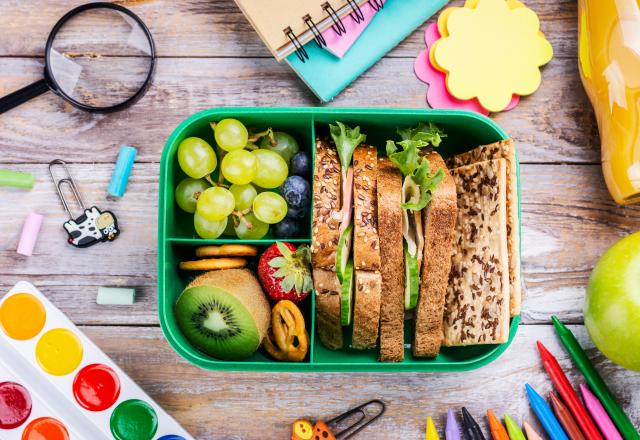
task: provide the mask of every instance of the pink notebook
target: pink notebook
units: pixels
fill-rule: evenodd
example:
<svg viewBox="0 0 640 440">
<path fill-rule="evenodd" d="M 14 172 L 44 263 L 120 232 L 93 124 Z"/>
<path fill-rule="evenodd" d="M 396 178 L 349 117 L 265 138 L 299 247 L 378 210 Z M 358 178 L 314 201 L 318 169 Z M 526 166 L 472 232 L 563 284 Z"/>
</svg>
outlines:
<svg viewBox="0 0 640 440">
<path fill-rule="evenodd" d="M 360 8 L 364 17 L 358 24 L 351 14 L 341 19 L 346 31 L 340 35 L 331 27 L 322 32 L 322 34 L 327 44 L 324 49 L 341 59 L 369 24 L 377 11 L 367 2 L 363 5 Z M 383 4 L 387 0 L 381 0 Z"/>
</svg>

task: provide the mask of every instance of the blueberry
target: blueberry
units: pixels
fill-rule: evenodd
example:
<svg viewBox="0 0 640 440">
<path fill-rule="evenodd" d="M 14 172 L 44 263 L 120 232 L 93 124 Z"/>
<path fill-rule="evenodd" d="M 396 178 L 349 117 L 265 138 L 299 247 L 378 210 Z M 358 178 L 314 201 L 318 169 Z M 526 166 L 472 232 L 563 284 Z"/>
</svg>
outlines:
<svg viewBox="0 0 640 440">
<path fill-rule="evenodd" d="M 299 208 L 289 207 L 287 212 L 286 217 L 294 219 L 301 219 L 305 217 L 307 212 L 307 209 L 303 208 Z"/>
<path fill-rule="evenodd" d="M 291 158 L 290 165 L 290 174 L 292 175 L 305 176 L 309 176 L 310 172 L 311 163 L 309 155 L 303 151 L 299 151 Z"/>
<path fill-rule="evenodd" d="M 301 234 L 302 228 L 300 222 L 290 218 L 286 218 L 272 226 L 272 230 L 276 238 L 293 238 L 297 237 Z"/>
<path fill-rule="evenodd" d="M 309 183 L 303 178 L 299 176 L 289 176 L 280 188 L 281 193 L 289 207 L 298 208 L 303 208 L 309 205 L 311 197 L 311 189 Z"/>
</svg>

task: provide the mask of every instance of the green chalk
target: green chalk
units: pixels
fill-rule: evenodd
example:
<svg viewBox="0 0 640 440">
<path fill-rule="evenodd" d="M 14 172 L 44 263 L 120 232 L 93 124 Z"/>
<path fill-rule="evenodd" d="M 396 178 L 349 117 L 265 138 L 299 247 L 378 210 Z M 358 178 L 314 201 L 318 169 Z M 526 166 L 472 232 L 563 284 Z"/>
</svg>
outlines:
<svg viewBox="0 0 640 440">
<path fill-rule="evenodd" d="M 129 288 L 99 287 L 97 296 L 96 303 L 100 305 L 132 305 L 135 301 L 135 289 Z"/>
<path fill-rule="evenodd" d="M 0 169 L 0 186 L 9 186 L 14 187 L 25 188 L 29 189 L 33 188 L 35 181 L 33 174 L 26 172 L 21 172 L 3 169 Z"/>
</svg>

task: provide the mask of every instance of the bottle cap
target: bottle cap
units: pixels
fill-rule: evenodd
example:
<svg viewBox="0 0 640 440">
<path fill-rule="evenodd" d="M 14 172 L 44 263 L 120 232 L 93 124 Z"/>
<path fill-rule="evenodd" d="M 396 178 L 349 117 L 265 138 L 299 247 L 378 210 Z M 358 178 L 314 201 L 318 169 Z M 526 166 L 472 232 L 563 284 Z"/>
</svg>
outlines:
<svg viewBox="0 0 640 440">
<path fill-rule="evenodd" d="M 137 149 L 126 145 L 122 145 L 118 157 L 115 167 L 108 189 L 109 194 L 115 197 L 122 197 L 125 192 L 132 167 L 137 153 Z"/>
</svg>

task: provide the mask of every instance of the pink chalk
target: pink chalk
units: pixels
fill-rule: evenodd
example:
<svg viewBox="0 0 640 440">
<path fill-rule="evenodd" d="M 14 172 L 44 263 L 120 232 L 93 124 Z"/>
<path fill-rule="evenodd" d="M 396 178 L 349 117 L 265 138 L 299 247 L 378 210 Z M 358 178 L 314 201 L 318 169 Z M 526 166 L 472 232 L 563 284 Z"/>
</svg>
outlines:
<svg viewBox="0 0 640 440">
<path fill-rule="evenodd" d="M 23 226 L 19 243 L 17 249 L 17 253 L 27 256 L 32 256 L 44 218 L 42 215 L 32 212 L 27 215 L 27 216 Z"/>
<path fill-rule="evenodd" d="M 327 44 L 325 49 L 341 59 L 348 50 L 355 42 L 363 31 L 367 28 L 377 11 L 367 2 L 360 7 L 364 19 L 357 23 L 350 14 L 341 19 L 346 31 L 339 36 L 332 27 L 327 28 L 322 34 Z"/>
<path fill-rule="evenodd" d="M 429 85 L 427 92 L 427 101 L 432 108 L 461 109 L 474 111 L 484 115 L 488 115 L 489 111 L 482 107 L 477 99 L 465 100 L 460 100 L 449 93 L 446 86 L 446 74 L 433 67 L 429 58 L 429 49 L 433 43 L 441 37 L 437 27 L 437 23 L 433 23 L 425 30 L 425 41 L 427 48 L 418 55 L 414 64 L 414 70 L 417 77 L 422 81 Z M 515 107 L 519 102 L 519 96 L 514 94 L 512 100 L 509 104 L 503 111 L 508 111 Z"/>
</svg>

